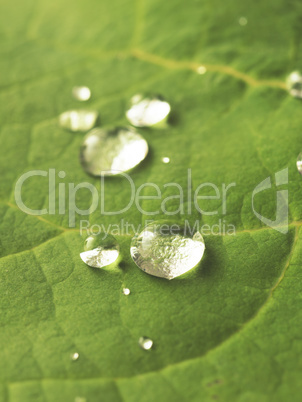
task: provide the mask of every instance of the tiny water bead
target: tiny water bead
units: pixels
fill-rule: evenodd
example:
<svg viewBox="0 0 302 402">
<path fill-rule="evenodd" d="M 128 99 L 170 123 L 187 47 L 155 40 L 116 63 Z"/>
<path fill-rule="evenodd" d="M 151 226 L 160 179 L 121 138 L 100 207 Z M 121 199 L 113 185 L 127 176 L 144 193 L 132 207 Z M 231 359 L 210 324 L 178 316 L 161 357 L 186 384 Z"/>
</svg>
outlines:
<svg viewBox="0 0 302 402">
<path fill-rule="evenodd" d="M 91 92 L 89 88 L 86 86 L 74 86 L 72 90 L 72 94 L 75 99 L 79 101 L 85 101 L 89 100 L 91 96 Z"/>
<path fill-rule="evenodd" d="M 129 288 L 124 288 L 123 290 L 123 294 L 127 296 L 127 294 L 128 296 L 131 292 Z"/>
<path fill-rule="evenodd" d="M 84 246 L 84 252 L 80 253 L 81 259 L 89 266 L 95 268 L 101 268 L 105 266 L 109 265 L 116 261 L 119 255 L 119 246 L 115 238 L 111 235 L 102 233 L 103 234 L 93 235 L 89 236 L 85 241 Z"/>
<path fill-rule="evenodd" d="M 78 110 L 70 110 L 63 113 L 59 116 L 59 122 L 60 126 L 66 129 L 70 130 L 74 132 L 80 131 L 81 132 L 85 132 L 93 128 L 96 124 L 97 120 L 99 116 L 98 111 L 93 110 L 76 109 Z"/>
<path fill-rule="evenodd" d="M 205 248 L 203 237 L 199 231 L 193 231 L 179 225 L 163 222 L 154 222 L 145 227 L 141 233 L 133 237 L 130 248 L 131 257 L 137 266 L 142 270 L 148 274 L 170 280 L 187 272 L 193 268 L 199 263 L 203 256 Z"/>
<path fill-rule="evenodd" d="M 149 350 L 151 349 L 153 345 L 153 341 L 149 338 L 145 337 L 140 337 L 138 342 L 141 348 L 145 350 Z"/>
<path fill-rule="evenodd" d="M 296 164 L 298 172 L 302 175 L 302 152 L 300 152 L 298 156 Z"/>
<path fill-rule="evenodd" d="M 90 174 L 97 176 L 110 176 L 125 172 L 135 167 L 145 158 L 148 153 L 148 144 L 144 138 L 132 128 L 119 127 L 105 130 L 97 128 L 88 133 L 85 137 L 80 152 L 80 160 L 84 170 Z"/>
<path fill-rule="evenodd" d="M 79 353 L 75 352 L 76 353 L 71 354 L 71 360 L 75 361 L 79 359 Z"/>
<path fill-rule="evenodd" d="M 170 104 L 164 100 L 161 96 L 144 96 L 141 94 L 137 94 L 131 98 L 130 104 L 130 108 L 126 112 L 126 116 L 128 120 L 133 126 L 140 127 L 154 127 L 161 128 L 165 127 L 171 110 Z"/>
<path fill-rule="evenodd" d="M 170 158 L 168 157 L 163 157 L 162 160 L 162 162 L 166 164 L 170 162 Z"/>
<path fill-rule="evenodd" d="M 241 26 L 243 26 L 247 25 L 248 21 L 247 18 L 242 16 L 243 17 L 240 17 L 238 21 Z"/>
<path fill-rule="evenodd" d="M 287 81 L 287 88 L 290 94 L 294 97 L 302 99 L 302 76 L 299 71 L 294 71 L 288 76 Z"/>
<path fill-rule="evenodd" d="M 196 68 L 198 69 L 196 70 L 198 74 L 202 75 L 206 73 L 207 71 L 206 67 L 202 65 Z"/>
</svg>

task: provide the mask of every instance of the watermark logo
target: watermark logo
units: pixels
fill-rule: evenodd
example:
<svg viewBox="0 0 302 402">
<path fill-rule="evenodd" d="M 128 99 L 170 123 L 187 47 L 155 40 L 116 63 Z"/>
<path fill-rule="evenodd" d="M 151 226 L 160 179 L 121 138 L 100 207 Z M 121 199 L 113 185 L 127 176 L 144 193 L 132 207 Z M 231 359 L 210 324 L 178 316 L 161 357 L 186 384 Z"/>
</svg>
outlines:
<svg viewBox="0 0 302 402">
<path fill-rule="evenodd" d="M 276 216 L 276 220 L 271 220 L 263 216 L 255 210 L 254 201 L 256 195 L 264 190 L 271 189 L 272 185 L 271 179 L 272 178 L 268 177 L 257 185 L 252 194 L 252 208 L 254 213 L 258 219 L 266 225 L 284 234 L 288 233 L 288 190 L 278 190 L 276 194 L 277 199 Z M 277 187 L 279 186 L 288 184 L 288 168 L 287 168 L 280 171 L 275 174 L 275 182 Z"/>
<path fill-rule="evenodd" d="M 203 222 L 207 222 L 206 217 L 212 216 L 207 220 L 213 222 L 212 226 L 205 224 L 198 228 L 204 234 L 235 234 L 235 226 L 226 220 L 228 195 L 230 191 L 235 191 L 236 183 L 223 183 L 218 186 L 212 183 L 201 183 L 193 190 L 191 168 L 186 171 L 187 179 L 182 186 L 178 183 L 171 182 L 160 185 L 149 182 L 142 184 L 137 188 L 131 177 L 123 172 L 118 172 L 120 180 L 124 180 L 123 188 L 128 195 L 121 199 L 119 210 L 111 211 L 104 201 L 111 198 L 105 196 L 107 184 L 105 178 L 101 177 L 99 190 L 93 184 L 86 182 L 76 184 L 61 182 L 67 176 L 63 170 L 58 172 L 54 169 L 47 170 L 32 170 L 22 175 L 15 184 L 15 200 L 18 207 L 24 212 L 31 215 L 63 215 L 67 214 L 69 227 L 74 228 L 76 224 L 77 217 L 88 216 L 98 209 L 101 216 L 124 215 L 131 208 L 135 208 L 143 215 L 154 219 L 158 216 L 177 217 L 191 216 L 196 213 L 203 218 Z M 262 192 L 272 188 L 272 182 L 271 177 L 267 177 L 253 189 L 251 203 L 252 210 L 256 217 L 267 226 L 285 235 L 288 231 L 288 189 L 278 189 L 276 193 L 276 216 L 275 221 L 261 214 L 255 207 L 257 196 Z M 24 194 L 23 186 L 33 186 L 33 177 L 35 185 L 42 183 L 48 187 L 48 206 L 42 209 L 32 209 L 23 196 Z M 276 187 L 288 184 L 288 168 L 275 173 L 275 179 Z M 128 233 L 128 224 L 131 228 L 131 232 L 137 232 L 137 228 L 133 228 L 131 222 L 125 222 L 121 219 L 117 234 L 124 231 Z M 112 232 L 114 228 L 106 228 L 97 224 L 91 230 L 103 232 Z M 80 220 L 81 230 L 90 230 L 88 220 Z M 87 209 L 80 208 L 78 200 L 82 205 Z"/>
</svg>

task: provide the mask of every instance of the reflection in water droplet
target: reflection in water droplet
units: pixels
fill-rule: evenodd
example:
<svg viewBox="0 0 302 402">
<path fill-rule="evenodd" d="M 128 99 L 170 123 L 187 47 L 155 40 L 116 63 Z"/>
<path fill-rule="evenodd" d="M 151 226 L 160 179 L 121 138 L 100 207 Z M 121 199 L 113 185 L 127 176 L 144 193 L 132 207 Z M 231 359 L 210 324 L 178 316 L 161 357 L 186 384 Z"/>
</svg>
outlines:
<svg viewBox="0 0 302 402">
<path fill-rule="evenodd" d="M 241 26 L 243 26 L 247 25 L 248 21 L 246 17 L 240 17 L 238 21 Z"/>
<path fill-rule="evenodd" d="M 129 288 L 124 288 L 123 291 L 124 296 L 125 295 L 129 295 L 131 293 Z"/>
<path fill-rule="evenodd" d="M 89 100 L 91 96 L 91 92 L 89 88 L 85 86 L 74 86 L 72 90 L 73 97 L 77 100 L 81 101 L 85 101 Z"/>
<path fill-rule="evenodd" d="M 193 234 L 185 227 L 175 224 L 168 223 L 164 221 L 158 221 L 146 226 L 141 233 L 133 237 L 130 249 L 131 257 L 138 267 L 145 272 L 151 275 L 168 279 L 172 279 L 189 271 L 199 263 L 204 253 L 205 247 L 204 241 L 201 234 L 198 230 Z"/>
<path fill-rule="evenodd" d="M 83 261 L 84 262 L 91 267 L 97 268 L 101 268 L 108 265 L 112 264 L 118 258 L 119 254 L 119 246 L 115 238 L 110 235 L 101 233 L 103 234 L 93 235 L 89 236 L 85 241 L 84 246 L 84 252 L 80 253 L 80 256 Z"/>
<path fill-rule="evenodd" d="M 207 70 L 205 66 L 202 65 L 198 67 L 196 71 L 197 71 L 197 73 L 201 75 L 205 74 Z"/>
<path fill-rule="evenodd" d="M 86 135 L 80 151 L 80 160 L 85 171 L 96 176 L 106 176 L 115 175 L 130 170 L 139 164 L 146 156 L 148 152 L 148 145 L 145 139 L 137 132 L 130 128 L 122 128 L 118 127 L 110 130 L 95 129 Z"/>
<path fill-rule="evenodd" d="M 162 162 L 166 164 L 170 162 L 170 158 L 168 157 L 163 157 L 162 160 Z"/>
<path fill-rule="evenodd" d="M 171 108 L 168 102 L 165 101 L 162 97 L 158 96 L 145 96 L 138 94 L 132 97 L 131 102 L 130 108 L 126 112 L 126 116 L 129 122 L 133 125 L 137 127 L 153 127 L 162 128 L 166 126 L 167 121 Z"/>
<path fill-rule="evenodd" d="M 79 359 L 79 353 L 76 352 L 71 355 L 71 360 L 75 361 Z"/>
<path fill-rule="evenodd" d="M 139 345 L 140 345 L 142 349 L 146 350 L 150 350 L 151 349 L 153 345 L 153 341 L 150 339 L 146 337 L 140 337 L 139 340 Z"/>
<path fill-rule="evenodd" d="M 296 164 L 297 166 L 298 171 L 302 176 L 302 152 L 300 153 L 299 153 Z"/>
<path fill-rule="evenodd" d="M 93 110 L 84 110 L 81 109 L 77 110 L 70 110 L 63 113 L 59 116 L 59 123 L 61 127 L 68 129 L 75 132 L 78 131 L 84 132 L 89 130 L 94 127 L 98 118 L 98 112 Z"/>
<path fill-rule="evenodd" d="M 287 88 L 289 92 L 293 97 L 300 98 L 302 99 L 302 77 L 299 71 L 294 71 L 288 76 L 287 81 Z"/>
</svg>

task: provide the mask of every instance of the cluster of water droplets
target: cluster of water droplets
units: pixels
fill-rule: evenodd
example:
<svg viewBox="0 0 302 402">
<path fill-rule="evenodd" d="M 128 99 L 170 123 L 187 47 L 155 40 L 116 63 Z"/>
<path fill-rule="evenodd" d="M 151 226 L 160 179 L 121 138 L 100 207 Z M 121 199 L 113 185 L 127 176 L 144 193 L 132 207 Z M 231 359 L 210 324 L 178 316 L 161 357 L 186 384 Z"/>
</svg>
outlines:
<svg viewBox="0 0 302 402">
<path fill-rule="evenodd" d="M 148 144 L 145 139 L 134 127 L 166 128 L 171 111 L 171 105 L 161 96 L 137 94 L 131 98 L 125 114 L 128 121 L 133 127 L 115 127 L 107 129 L 99 127 L 100 119 L 98 110 L 80 108 L 66 111 L 59 116 L 59 126 L 74 132 L 86 132 L 80 151 L 80 161 L 83 168 L 86 172 L 94 176 L 110 176 L 131 170 L 142 162 L 148 154 Z M 170 280 L 187 272 L 199 264 L 205 251 L 205 244 L 201 233 L 197 231 L 188 234 L 183 227 L 179 226 L 177 232 L 171 230 L 171 226 L 165 222 L 153 222 L 132 238 L 130 249 L 130 255 L 135 264 L 144 272 L 151 275 Z M 112 235 L 90 235 L 85 241 L 83 250 L 80 254 L 81 259 L 89 266 L 95 268 L 102 268 L 118 262 L 120 248 L 117 241 Z M 290 94 L 294 97 L 302 99 L 302 76 L 299 71 L 295 71 L 287 77 L 287 88 Z M 72 95 L 77 101 L 84 102 L 91 98 L 91 90 L 85 86 L 77 86 L 72 89 Z M 138 344 L 144 350 L 150 350 L 153 346 L 153 340 L 147 337 L 139 337 Z M 297 158 L 297 168 L 302 176 L 302 151 Z M 206 66 L 201 65 L 197 67 L 196 72 L 201 75 L 205 74 L 207 70 Z M 239 17 L 239 24 L 244 26 L 248 23 L 246 17 Z M 128 287 L 124 287 L 121 292 L 125 296 L 129 296 L 131 292 Z M 77 361 L 80 354 L 76 352 L 71 355 L 71 361 Z M 164 155 L 160 160 L 165 164 L 170 163 L 170 158 Z M 161 230 L 164 224 L 165 231 Z"/>
<path fill-rule="evenodd" d="M 131 170 L 143 161 L 148 153 L 148 143 L 134 127 L 166 128 L 172 107 L 162 96 L 137 94 L 131 98 L 125 114 L 132 127 L 115 127 L 107 129 L 96 126 L 100 123 L 99 114 L 97 110 L 83 108 L 66 111 L 59 116 L 59 124 L 64 128 L 76 132 L 87 132 L 83 140 L 80 150 L 80 161 L 83 168 L 86 172 L 94 176 L 110 176 Z M 167 236 L 147 227 L 132 240 L 130 253 L 132 258 L 139 268 L 143 269 L 146 273 L 167 279 L 171 279 L 184 273 L 195 266 L 201 260 L 204 249 L 203 239 L 186 237 L 184 233 L 179 233 Z M 80 254 L 81 259 L 89 266 L 95 268 L 103 268 L 116 262 L 119 255 L 119 244 L 112 235 L 90 235 L 85 241 L 84 250 Z M 83 102 L 89 100 L 91 96 L 91 90 L 85 86 L 77 86 L 72 89 L 72 94 L 76 100 Z M 201 65 L 196 72 L 203 75 L 207 69 Z M 170 163 L 170 158 L 164 155 L 161 160 L 165 164 Z M 130 295 L 130 289 L 123 288 L 123 295 Z"/>
</svg>

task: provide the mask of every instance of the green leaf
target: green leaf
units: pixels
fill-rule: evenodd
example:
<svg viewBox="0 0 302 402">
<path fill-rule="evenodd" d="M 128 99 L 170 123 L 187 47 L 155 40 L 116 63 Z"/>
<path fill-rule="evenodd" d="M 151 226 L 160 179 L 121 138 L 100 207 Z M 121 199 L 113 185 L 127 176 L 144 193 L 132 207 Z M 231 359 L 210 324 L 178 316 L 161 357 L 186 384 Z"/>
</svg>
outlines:
<svg viewBox="0 0 302 402">
<path fill-rule="evenodd" d="M 169 1 L 151 0 L 123 1 L 19 1 L 3 5 L 0 17 L 1 66 L 0 83 L 1 154 L 0 207 L 0 308 L 0 401 L 20 402 L 47 401 L 226 401 L 299 401 L 301 393 L 302 247 L 300 228 L 302 220 L 302 183 L 294 163 L 302 145 L 301 136 L 302 118 L 301 103 L 288 95 L 284 83 L 286 75 L 301 66 L 301 3 L 282 0 L 247 3 L 236 1 Z M 99 270 L 89 268 L 79 258 L 84 244 L 79 232 L 81 216 L 76 216 L 76 227 L 69 227 L 69 210 L 60 215 L 58 211 L 58 184 L 79 183 L 88 182 L 100 189 L 99 180 L 86 175 L 79 164 L 78 155 L 83 135 L 65 131 L 58 126 L 57 117 L 62 111 L 80 106 L 71 96 L 72 86 L 83 84 L 91 88 L 93 97 L 83 106 L 100 110 L 102 126 L 126 124 L 125 112 L 128 99 L 139 91 L 160 93 L 172 103 L 173 118 L 168 130 L 140 129 L 150 146 L 150 156 L 130 174 L 137 188 L 145 182 L 158 184 L 165 198 L 173 193 L 163 189 L 165 183 L 174 182 L 186 187 L 188 168 L 192 171 L 193 193 L 201 183 L 214 183 L 221 190 L 223 184 L 237 183 L 227 192 L 227 208 L 224 212 L 221 199 L 202 200 L 204 211 L 219 211 L 215 216 L 196 213 L 193 199 L 184 201 L 195 213 L 174 216 L 175 222 L 187 218 L 189 223 L 235 225 L 236 235 L 205 235 L 206 251 L 201 264 L 189 273 L 171 281 L 148 276 L 136 267 L 129 255 L 131 233 L 117 235 L 123 257 L 118 265 Z M 253 213 L 251 203 L 253 190 L 260 182 L 289 167 L 289 231 L 285 235 L 262 224 Z M 39 216 L 26 215 L 15 203 L 14 189 L 18 178 L 29 170 L 66 171 L 65 179 L 57 178 L 56 213 Z M 32 209 L 49 208 L 48 178 L 38 176 L 25 181 L 22 192 L 23 202 Z M 128 211 L 117 215 L 102 215 L 99 209 L 84 219 L 112 230 L 123 219 L 136 227 L 150 218 L 134 205 Z M 112 211 L 122 210 L 131 194 L 128 180 L 116 177 L 105 181 L 105 207 Z M 255 201 L 256 210 L 269 219 L 275 219 L 277 186 L 273 186 Z M 84 190 L 77 193 L 77 208 L 88 209 L 92 197 Z M 151 351 L 144 351 L 138 347 L 139 336 L 149 336 L 155 343 Z M 145 200 L 141 206 L 149 212 L 158 208 L 158 202 Z M 200 64 L 207 67 L 204 76 L 195 72 Z M 248 19 L 247 26 L 242 26 L 237 22 L 242 15 Z M 121 293 L 124 286 L 132 290 L 127 298 Z M 70 354 L 79 352 L 79 360 L 71 361 Z M 160 160 L 167 155 L 172 162 L 165 165 Z M 169 203 L 169 211 L 177 210 L 177 203 Z M 185 197 L 193 194 L 186 189 Z"/>
</svg>

